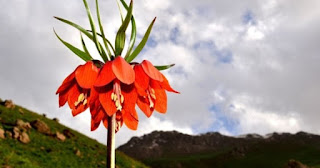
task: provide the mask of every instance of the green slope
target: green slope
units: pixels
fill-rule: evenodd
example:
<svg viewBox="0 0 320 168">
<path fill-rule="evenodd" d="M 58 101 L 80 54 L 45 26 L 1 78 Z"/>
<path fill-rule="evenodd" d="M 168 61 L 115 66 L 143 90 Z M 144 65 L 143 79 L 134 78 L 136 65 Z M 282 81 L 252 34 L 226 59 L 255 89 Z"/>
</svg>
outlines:
<svg viewBox="0 0 320 168">
<path fill-rule="evenodd" d="M 83 168 L 88 168 L 105 167 L 106 157 L 106 146 L 78 132 L 64 126 L 53 120 L 47 118 L 41 115 L 37 114 L 19 106 L 12 109 L 8 109 L 0 104 L 0 128 L 10 131 L 14 128 L 7 123 L 15 123 L 18 118 L 26 122 L 30 122 L 37 119 L 44 121 L 50 128 L 53 133 L 57 131 L 61 132 L 65 129 L 69 129 L 74 136 L 66 139 L 63 143 L 54 137 L 42 134 L 33 129 L 28 132 L 31 142 L 27 144 L 24 144 L 12 138 L 0 139 L 0 167 L 8 166 L 12 167 L 35 168 Z M 148 167 L 143 164 L 129 157 L 121 152 L 117 151 L 116 154 L 116 165 L 120 168 L 143 168 Z M 75 155 L 77 150 L 80 150 L 80 156 Z M 19 110 L 24 112 L 22 114 Z"/>
</svg>

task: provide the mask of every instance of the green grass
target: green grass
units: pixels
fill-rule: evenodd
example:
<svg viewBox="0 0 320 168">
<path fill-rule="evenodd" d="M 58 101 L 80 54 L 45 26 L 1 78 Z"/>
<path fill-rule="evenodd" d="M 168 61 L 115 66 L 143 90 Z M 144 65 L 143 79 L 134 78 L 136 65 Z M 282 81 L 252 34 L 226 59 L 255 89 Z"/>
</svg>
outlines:
<svg viewBox="0 0 320 168">
<path fill-rule="evenodd" d="M 30 144 L 23 144 L 18 141 L 11 138 L 0 139 L 0 168 L 4 165 L 8 165 L 12 167 L 35 168 L 68 168 L 90 168 L 105 167 L 106 159 L 106 146 L 78 132 L 64 126 L 55 121 L 16 105 L 15 109 L 8 109 L 1 105 L 0 106 L 0 117 L 4 123 L 15 123 L 18 118 L 26 122 L 30 122 L 37 119 L 44 121 L 50 128 L 53 133 L 57 131 L 61 132 L 65 129 L 69 129 L 75 136 L 71 138 L 67 138 L 64 142 L 62 142 L 53 137 L 38 133 L 36 130 L 32 129 L 28 133 L 31 140 Z M 121 168 L 146 168 L 147 166 L 129 157 L 121 152 L 116 151 L 116 165 Z M 12 126 L 3 124 L 0 121 L 0 126 L 6 130 L 12 130 Z M 76 156 L 75 152 L 78 148 L 81 154 L 80 157 Z M 22 109 L 24 113 L 20 114 L 19 109 Z"/>
</svg>

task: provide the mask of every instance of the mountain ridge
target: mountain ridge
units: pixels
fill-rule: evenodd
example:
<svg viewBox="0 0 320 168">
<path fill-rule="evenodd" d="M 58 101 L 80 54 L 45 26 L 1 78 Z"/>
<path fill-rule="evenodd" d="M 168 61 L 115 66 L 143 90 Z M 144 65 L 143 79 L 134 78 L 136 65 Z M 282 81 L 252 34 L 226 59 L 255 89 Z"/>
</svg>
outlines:
<svg viewBox="0 0 320 168">
<path fill-rule="evenodd" d="M 301 131 L 295 134 L 287 133 L 271 133 L 264 136 L 257 134 L 248 134 L 235 137 L 223 135 L 217 132 L 213 132 L 197 135 L 191 135 L 180 133 L 176 131 L 155 131 L 140 137 L 133 137 L 125 144 L 116 148 L 134 158 L 140 160 L 150 166 L 155 167 L 166 167 L 165 164 L 174 167 L 188 167 L 188 164 L 194 166 L 201 167 L 198 164 L 204 165 L 202 167 L 208 167 L 208 165 L 215 165 L 215 167 L 227 167 L 233 163 L 237 163 L 241 162 L 246 165 L 253 157 L 252 167 L 268 167 L 266 160 L 272 165 L 276 165 L 281 167 L 287 162 L 292 159 L 301 161 L 306 164 L 320 168 L 320 136 Z M 281 156 L 277 157 L 271 153 L 277 153 Z"/>
</svg>

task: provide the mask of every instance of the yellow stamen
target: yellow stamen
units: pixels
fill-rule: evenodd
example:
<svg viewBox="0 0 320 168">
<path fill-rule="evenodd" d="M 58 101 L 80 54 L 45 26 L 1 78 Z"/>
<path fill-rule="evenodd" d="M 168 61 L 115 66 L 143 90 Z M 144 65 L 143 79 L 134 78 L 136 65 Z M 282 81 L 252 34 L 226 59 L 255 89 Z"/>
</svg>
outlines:
<svg viewBox="0 0 320 168">
<path fill-rule="evenodd" d="M 155 94 L 155 90 L 152 88 L 150 89 L 151 93 L 151 94 Z"/>
<path fill-rule="evenodd" d="M 87 104 L 87 100 L 86 98 L 83 102 L 83 105 L 86 105 Z"/>
<path fill-rule="evenodd" d="M 121 105 L 119 100 L 115 102 L 115 103 L 117 110 L 121 111 L 122 109 L 122 105 Z"/>
<path fill-rule="evenodd" d="M 121 97 L 120 101 L 121 99 L 121 105 L 124 101 L 124 97 L 121 93 L 120 97 Z"/>
<path fill-rule="evenodd" d="M 78 100 L 74 102 L 74 105 L 77 106 L 81 103 L 84 105 L 88 104 L 87 103 L 87 95 L 83 93 L 81 93 L 80 95 L 79 93 Z"/>
<path fill-rule="evenodd" d="M 117 110 L 121 111 L 123 107 L 122 106 L 124 102 L 124 96 L 121 94 L 120 81 L 116 80 L 117 81 L 114 81 L 113 87 L 113 91 L 111 95 L 111 98 L 114 102 L 117 109 Z"/>
<path fill-rule="evenodd" d="M 111 95 L 111 100 L 115 101 L 114 100 L 115 98 L 115 94 L 113 92 Z"/>
<path fill-rule="evenodd" d="M 76 105 L 77 107 L 80 102 L 77 101 L 74 103 L 75 107 Z"/>
<path fill-rule="evenodd" d="M 150 96 L 154 99 L 156 99 L 156 98 L 155 94 L 152 94 L 151 92 Z"/>
<path fill-rule="evenodd" d="M 153 108 L 154 107 L 154 103 L 152 99 L 151 100 L 152 94 L 150 98 L 150 94 L 151 93 L 147 92 L 148 96 L 147 94 L 150 105 L 150 108 Z"/>
</svg>

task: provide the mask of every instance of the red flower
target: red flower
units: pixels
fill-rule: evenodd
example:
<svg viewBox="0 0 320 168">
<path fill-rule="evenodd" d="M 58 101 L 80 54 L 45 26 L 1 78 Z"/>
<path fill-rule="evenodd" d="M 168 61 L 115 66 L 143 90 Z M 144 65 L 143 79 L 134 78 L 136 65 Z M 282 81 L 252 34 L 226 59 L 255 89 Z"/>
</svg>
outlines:
<svg viewBox="0 0 320 168">
<path fill-rule="evenodd" d="M 129 129 L 135 130 L 137 129 L 138 121 L 138 117 L 137 113 L 135 109 L 135 105 L 137 98 L 137 94 L 135 88 L 133 84 L 135 80 L 135 74 L 133 69 L 121 56 L 117 56 L 114 61 L 108 61 L 101 69 L 94 85 L 99 95 L 98 98 L 104 110 L 108 116 L 112 116 L 115 113 L 117 113 L 117 119 L 122 121 L 126 124 Z"/>
<path fill-rule="evenodd" d="M 90 108 L 91 116 L 91 131 L 93 131 L 97 129 L 102 121 L 106 129 L 108 129 L 108 116 L 101 104 L 99 100 L 99 94 L 96 89 L 92 89 L 91 92 Z M 117 112 L 116 115 L 116 133 L 120 129 L 123 123 L 122 117 L 120 112 Z"/>
<path fill-rule="evenodd" d="M 83 65 L 78 66 L 63 82 L 56 92 L 56 94 L 59 94 L 59 107 L 63 106 L 67 101 L 69 106 L 72 111 L 73 116 L 75 116 L 80 113 L 84 111 L 89 107 L 90 95 L 90 91 L 98 75 L 99 69 L 92 61 L 88 61 Z"/>
<path fill-rule="evenodd" d="M 140 64 L 136 65 L 135 65 L 134 69 L 136 77 L 135 79 L 135 83 L 134 84 L 138 94 L 137 104 L 142 111 L 144 112 L 147 117 L 151 116 L 153 111 L 155 110 L 161 113 L 166 113 L 167 109 L 167 96 L 165 90 L 170 92 L 179 93 L 171 88 L 168 81 L 163 74 L 156 69 L 149 61 L 145 60 Z"/>
</svg>

